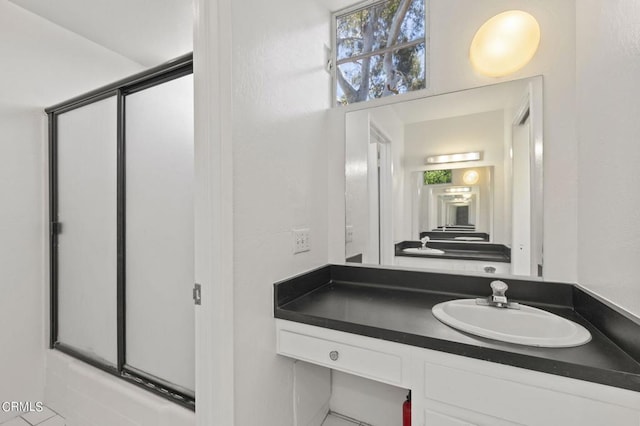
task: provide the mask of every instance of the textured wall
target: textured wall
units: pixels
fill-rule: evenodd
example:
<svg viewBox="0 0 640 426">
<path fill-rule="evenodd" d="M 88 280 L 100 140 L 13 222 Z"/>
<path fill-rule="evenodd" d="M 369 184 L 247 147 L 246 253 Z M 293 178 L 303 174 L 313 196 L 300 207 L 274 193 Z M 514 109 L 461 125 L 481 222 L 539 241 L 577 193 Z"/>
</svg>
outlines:
<svg viewBox="0 0 640 426">
<path fill-rule="evenodd" d="M 45 349 L 48 343 L 48 259 L 45 247 L 48 230 L 45 225 L 48 219 L 46 215 L 46 119 L 42 108 L 140 70 L 139 65 L 61 28 L 6 1 L 0 2 L 0 57 L 4 58 L 0 71 L 0 189 L 3 199 L 0 213 L 0 322 L 5 333 L 0 356 L 0 401 L 36 401 L 44 399 L 45 369 Z M 0 422 L 16 413 L 0 413 Z"/>
<path fill-rule="evenodd" d="M 637 264 L 640 257 L 640 234 L 638 178 L 635 171 L 640 163 L 640 119 L 640 87 L 638 80 L 640 68 L 640 4 L 636 0 L 580 0 L 577 4 L 577 109 L 579 150 L 578 269 L 578 283 L 596 292 L 640 316 L 640 285 Z"/>
<path fill-rule="evenodd" d="M 327 142 L 330 75 L 324 70 L 325 45 L 329 40 L 329 15 L 326 9 L 313 1 L 280 0 L 265 2 L 234 0 L 232 20 L 233 72 L 233 166 L 234 300 L 235 424 L 272 426 L 293 425 L 293 360 L 276 355 L 272 291 L 272 283 L 289 276 L 327 263 Z M 293 228 L 310 228 L 311 252 L 293 255 Z M 313 385 L 303 381 L 301 385 Z"/>
</svg>

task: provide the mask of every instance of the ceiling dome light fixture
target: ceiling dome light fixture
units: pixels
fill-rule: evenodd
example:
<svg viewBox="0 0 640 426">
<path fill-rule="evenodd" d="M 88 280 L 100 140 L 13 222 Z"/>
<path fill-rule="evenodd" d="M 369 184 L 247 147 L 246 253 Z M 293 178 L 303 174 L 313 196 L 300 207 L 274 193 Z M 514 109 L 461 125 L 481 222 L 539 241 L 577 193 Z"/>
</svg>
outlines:
<svg viewBox="0 0 640 426">
<path fill-rule="evenodd" d="M 494 77 L 505 76 L 522 68 L 532 59 L 538 48 L 540 40 L 540 28 L 538 23 L 532 15 L 520 10 L 511 10 L 499 14 L 486 21 L 475 34 L 470 47 L 469 57 L 474 68 L 483 75 Z"/>
</svg>

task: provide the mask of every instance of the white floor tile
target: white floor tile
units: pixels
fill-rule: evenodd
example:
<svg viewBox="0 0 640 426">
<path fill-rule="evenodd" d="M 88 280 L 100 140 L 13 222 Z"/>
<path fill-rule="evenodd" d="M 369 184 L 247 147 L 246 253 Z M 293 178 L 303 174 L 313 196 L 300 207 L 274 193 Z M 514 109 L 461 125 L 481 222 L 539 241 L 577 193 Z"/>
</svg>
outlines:
<svg viewBox="0 0 640 426">
<path fill-rule="evenodd" d="M 28 422 L 19 417 L 17 417 L 15 418 L 4 423 L 3 422 L 1 426 L 30 426 Z"/>
<path fill-rule="evenodd" d="M 21 417 L 25 420 L 32 425 L 38 425 L 48 419 L 53 417 L 57 414 L 47 407 L 43 407 L 43 411 L 39 412 L 31 412 L 23 414 Z"/>
<path fill-rule="evenodd" d="M 47 420 L 42 423 L 39 423 L 38 426 L 65 426 L 66 424 L 65 420 L 61 417 L 57 415 L 56 416 L 51 418 Z"/>
</svg>

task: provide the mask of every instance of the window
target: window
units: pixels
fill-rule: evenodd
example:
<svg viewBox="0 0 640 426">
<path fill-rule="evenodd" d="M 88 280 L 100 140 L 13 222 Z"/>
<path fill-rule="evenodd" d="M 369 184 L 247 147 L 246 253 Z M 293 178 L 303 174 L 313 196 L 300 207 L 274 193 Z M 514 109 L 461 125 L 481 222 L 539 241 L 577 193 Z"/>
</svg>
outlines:
<svg viewBox="0 0 640 426">
<path fill-rule="evenodd" d="M 334 49 L 335 55 L 335 93 L 337 105 L 344 105 L 426 88 L 426 25 L 425 0 L 387 0 L 360 7 L 351 8 L 334 15 L 335 33 Z"/>
<path fill-rule="evenodd" d="M 439 170 L 425 171 L 423 177 L 424 185 L 439 184 L 446 184 L 452 182 L 452 170 Z"/>
</svg>

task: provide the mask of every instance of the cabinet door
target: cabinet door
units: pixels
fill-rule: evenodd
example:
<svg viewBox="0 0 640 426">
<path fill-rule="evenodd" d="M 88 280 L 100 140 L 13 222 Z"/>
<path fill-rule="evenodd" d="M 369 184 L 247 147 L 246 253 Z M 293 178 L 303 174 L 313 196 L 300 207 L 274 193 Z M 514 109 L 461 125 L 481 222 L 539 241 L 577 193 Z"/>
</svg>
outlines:
<svg viewBox="0 0 640 426">
<path fill-rule="evenodd" d="M 522 423 L 515 422 L 488 415 L 435 401 L 423 399 L 421 402 L 424 404 L 418 416 L 423 415 L 423 417 L 413 419 L 415 425 L 424 426 L 522 426 Z"/>
<path fill-rule="evenodd" d="M 606 425 L 627 426 L 638 426 L 639 413 L 629 408 L 606 402 L 528 384 L 503 378 L 493 377 L 470 371 L 425 363 L 425 398 L 445 404 L 517 424 L 536 426 L 563 425 L 598 426 Z M 493 422 L 478 421 L 478 425 L 495 425 Z M 563 380 L 563 378 L 550 377 L 550 379 Z M 541 373 L 529 372 L 534 375 Z M 580 382 L 576 381 L 578 387 Z"/>
<path fill-rule="evenodd" d="M 425 426 L 477 426 L 476 424 L 465 421 L 466 420 L 457 419 L 453 417 L 427 409 L 425 412 Z"/>
</svg>

